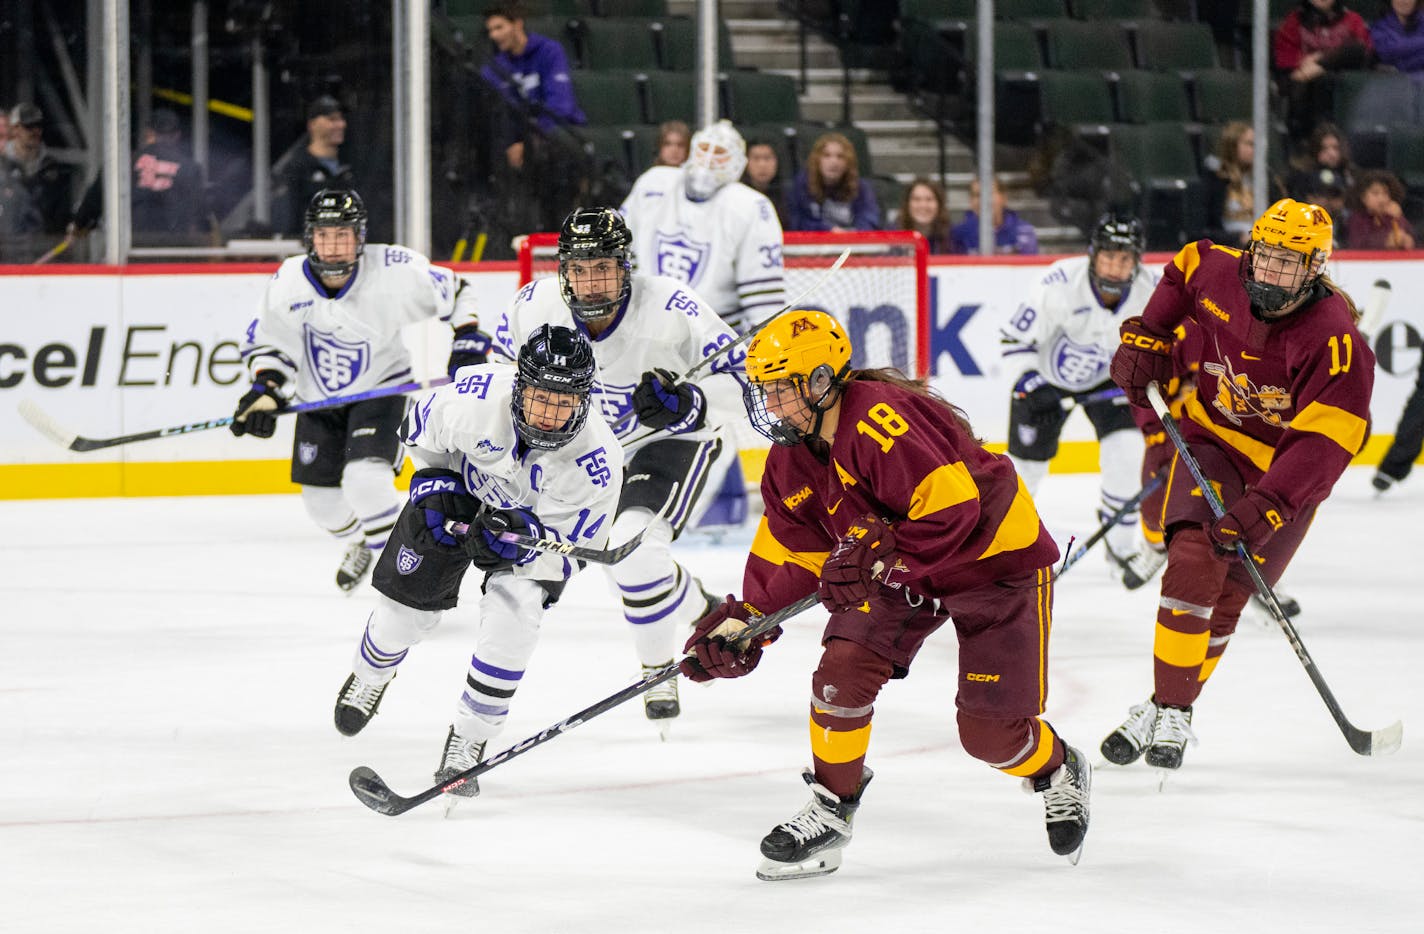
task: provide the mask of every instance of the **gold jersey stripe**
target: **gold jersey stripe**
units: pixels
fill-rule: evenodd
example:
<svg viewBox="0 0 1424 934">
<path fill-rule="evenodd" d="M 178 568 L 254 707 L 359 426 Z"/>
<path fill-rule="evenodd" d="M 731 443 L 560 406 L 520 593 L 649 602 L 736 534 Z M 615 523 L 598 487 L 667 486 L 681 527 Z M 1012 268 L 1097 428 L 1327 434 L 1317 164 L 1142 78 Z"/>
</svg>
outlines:
<svg viewBox="0 0 1424 934">
<path fill-rule="evenodd" d="M 1003 769 L 1006 774 L 1021 777 L 1027 777 L 1041 770 L 1044 765 L 1051 757 L 1054 750 L 1055 735 L 1050 726 L 1044 721 L 1038 721 L 1040 726 L 1038 742 L 1032 753 L 1019 765 Z"/>
<path fill-rule="evenodd" d="M 810 722 L 811 745 L 813 756 L 818 760 L 832 764 L 840 764 L 853 761 L 864 756 L 867 752 L 870 738 L 871 725 L 848 731 L 837 731 L 817 725 L 812 718 Z"/>
<path fill-rule="evenodd" d="M 1201 260 L 1196 241 L 1185 245 L 1176 255 L 1172 261 L 1183 274 L 1184 281 L 1189 282 L 1199 265 Z"/>
<path fill-rule="evenodd" d="M 907 517 L 912 520 L 921 518 L 969 501 L 978 499 L 979 491 L 966 465 L 962 462 L 938 466 L 923 478 L 912 493 Z"/>
<path fill-rule="evenodd" d="M 778 541 L 770 531 L 767 518 L 763 516 L 760 522 L 751 547 L 751 553 L 777 566 L 791 564 L 804 568 L 819 577 L 823 565 L 830 552 L 794 552 Z"/>
<path fill-rule="evenodd" d="M 1365 419 L 1338 407 L 1326 404 L 1317 400 L 1307 405 L 1290 423 L 1291 429 L 1319 434 L 1332 440 L 1353 457 L 1362 449 L 1368 430 L 1368 425 Z"/>
<path fill-rule="evenodd" d="M 1186 668 L 1195 667 L 1202 664 L 1205 659 L 1210 637 L 1209 631 L 1189 634 L 1173 630 L 1158 622 L 1156 626 L 1154 641 L 1154 656 L 1165 663 L 1174 667 Z"/>
<path fill-rule="evenodd" d="M 1020 550 L 1031 546 L 1038 540 L 1040 526 L 1039 517 L 1022 479 L 1017 477 L 1018 488 L 1010 507 L 997 529 L 989 546 L 976 560 L 982 560 L 1002 552 Z"/>
<path fill-rule="evenodd" d="M 1263 473 L 1268 470 L 1273 459 L 1274 447 L 1243 433 L 1221 426 L 1213 421 L 1201 403 L 1199 394 L 1194 393 L 1187 399 L 1185 412 L 1193 421 L 1210 431 L 1231 447 L 1245 456 Z"/>
</svg>

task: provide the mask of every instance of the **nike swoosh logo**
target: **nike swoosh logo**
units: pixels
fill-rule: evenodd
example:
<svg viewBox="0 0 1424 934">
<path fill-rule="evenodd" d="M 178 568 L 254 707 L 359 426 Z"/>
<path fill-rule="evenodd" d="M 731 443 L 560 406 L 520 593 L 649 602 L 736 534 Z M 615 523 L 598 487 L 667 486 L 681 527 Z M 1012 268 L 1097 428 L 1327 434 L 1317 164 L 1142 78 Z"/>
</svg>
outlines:
<svg viewBox="0 0 1424 934">
<path fill-rule="evenodd" d="M 1241 357 L 1246 360 L 1255 361 L 1259 361 L 1263 358 L 1256 356 L 1249 355 L 1245 351 L 1241 352 Z"/>
<path fill-rule="evenodd" d="M 837 511 L 840 506 L 843 502 L 843 498 L 837 500 L 835 504 L 827 508 L 828 515 L 834 515 Z"/>
<path fill-rule="evenodd" d="M 1190 614 L 1190 610 L 1172 609 L 1170 611 L 1172 616 L 1178 616 Z"/>
</svg>

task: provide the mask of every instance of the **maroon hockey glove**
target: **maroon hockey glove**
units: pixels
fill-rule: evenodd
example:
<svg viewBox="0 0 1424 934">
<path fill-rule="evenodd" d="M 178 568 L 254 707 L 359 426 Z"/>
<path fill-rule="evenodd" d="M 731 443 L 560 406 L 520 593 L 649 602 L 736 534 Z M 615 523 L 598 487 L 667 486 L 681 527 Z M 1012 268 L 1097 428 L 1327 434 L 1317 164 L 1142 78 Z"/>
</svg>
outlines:
<svg viewBox="0 0 1424 934">
<path fill-rule="evenodd" d="M 1213 544 L 1219 552 L 1231 557 L 1239 557 L 1235 546 L 1239 543 L 1244 545 L 1254 556 L 1289 519 L 1284 508 L 1274 496 L 1258 489 L 1250 489 L 1212 525 L 1209 533 Z"/>
<path fill-rule="evenodd" d="M 1114 382 L 1123 389 L 1131 405 L 1151 408 L 1146 393 L 1147 386 L 1154 381 L 1165 387 L 1172 375 L 1171 349 L 1174 338 L 1172 334 L 1163 334 L 1145 323 L 1139 315 L 1125 320 L 1120 329 L 1121 343 L 1111 361 L 1111 375 Z"/>
<path fill-rule="evenodd" d="M 853 524 L 828 557 L 822 568 L 819 586 L 819 599 L 822 605 L 831 612 L 843 612 L 864 604 L 872 593 L 877 566 L 891 563 L 896 544 L 894 534 L 888 524 L 876 517 L 865 516 Z"/>
<path fill-rule="evenodd" d="M 748 606 L 729 594 L 723 603 L 699 620 L 684 648 L 687 655 L 680 663 L 681 673 L 695 682 L 704 682 L 716 678 L 733 678 L 749 674 L 758 664 L 764 647 L 778 639 L 782 631 L 778 625 L 749 644 L 742 644 L 738 636 L 747 626 L 753 612 Z"/>
</svg>

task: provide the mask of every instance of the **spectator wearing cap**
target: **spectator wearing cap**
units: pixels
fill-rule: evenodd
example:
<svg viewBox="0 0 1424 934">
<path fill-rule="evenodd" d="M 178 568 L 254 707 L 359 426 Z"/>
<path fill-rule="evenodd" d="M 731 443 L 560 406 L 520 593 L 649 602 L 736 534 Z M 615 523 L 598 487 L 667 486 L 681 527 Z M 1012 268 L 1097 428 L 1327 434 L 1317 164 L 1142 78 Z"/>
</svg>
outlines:
<svg viewBox="0 0 1424 934">
<path fill-rule="evenodd" d="M 0 156 L 0 185 L 23 187 L 31 209 L 38 220 L 38 232 L 44 234 L 62 234 L 68 221 L 73 175 L 72 167 L 58 161 L 47 149 L 43 141 L 44 115 L 39 107 L 31 103 L 16 104 L 9 114 L 9 137 Z"/>
<path fill-rule="evenodd" d="M 349 166 L 342 163 L 338 152 L 344 141 L 347 125 L 342 104 L 333 96 L 323 95 L 311 102 L 307 110 L 307 146 L 293 155 L 281 170 L 274 195 L 273 225 L 276 232 L 299 237 L 302 232 L 306 207 L 317 192 L 327 188 L 355 188 L 355 180 Z"/>
<path fill-rule="evenodd" d="M 192 245 L 212 234 L 215 224 L 208 202 L 201 168 L 183 143 L 180 120 L 172 110 L 162 108 L 155 111 L 143 135 L 143 145 L 135 155 L 131 179 L 132 225 L 135 245 Z M 102 209 L 102 186 L 97 178 L 89 187 L 75 212 L 68 231 L 71 237 L 85 236 L 97 225 Z"/>
</svg>

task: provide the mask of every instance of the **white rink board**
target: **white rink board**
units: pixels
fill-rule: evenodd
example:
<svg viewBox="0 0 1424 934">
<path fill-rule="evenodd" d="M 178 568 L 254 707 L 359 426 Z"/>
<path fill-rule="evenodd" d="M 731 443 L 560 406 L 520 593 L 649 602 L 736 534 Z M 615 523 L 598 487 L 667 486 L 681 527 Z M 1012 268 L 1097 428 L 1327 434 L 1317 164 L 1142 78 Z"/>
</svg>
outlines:
<svg viewBox="0 0 1424 934">
<path fill-rule="evenodd" d="M 284 457 L 290 445 L 290 421 L 284 420 L 277 440 L 261 444 L 218 430 L 80 455 L 62 450 L 19 419 L 16 405 L 30 398 L 63 425 L 86 436 L 105 437 L 223 417 L 230 413 L 243 387 L 236 345 L 254 313 L 267 277 L 260 273 L 215 274 L 205 270 L 189 274 L 76 274 L 0 275 L 0 465 L 75 463 L 258 460 Z M 930 267 L 932 361 L 936 385 L 969 413 L 979 434 L 991 443 L 1004 442 L 1012 374 L 1000 365 L 998 333 L 1042 265 L 959 264 L 941 259 Z M 1415 254 L 1404 259 L 1335 260 L 1331 268 L 1338 281 L 1362 302 L 1376 278 L 1391 281 L 1393 297 L 1375 346 L 1388 346 L 1388 368 L 1381 366 L 1373 406 L 1376 434 L 1390 434 L 1414 381 L 1424 314 L 1418 303 L 1405 297 L 1424 294 L 1424 259 Z M 406 336 L 415 353 L 417 376 L 440 376 L 448 348 L 448 331 L 436 323 L 416 327 Z M 514 271 L 464 272 L 476 281 L 483 313 L 490 318 L 511 301 L 517 284 Z M 1074 417 L 1065 428 L 1066 441 L 1092 437 L 1087 420 Z"/>
</svg>

